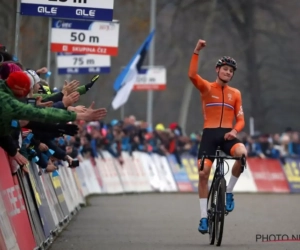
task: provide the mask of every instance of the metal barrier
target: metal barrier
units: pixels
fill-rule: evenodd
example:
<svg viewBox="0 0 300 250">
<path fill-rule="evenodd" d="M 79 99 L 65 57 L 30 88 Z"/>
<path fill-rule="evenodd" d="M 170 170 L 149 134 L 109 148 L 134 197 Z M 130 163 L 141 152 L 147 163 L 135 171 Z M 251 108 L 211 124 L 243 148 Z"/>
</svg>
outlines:
<svg viewBox="0 0 300 250">
<path fill-rule="evenodd" d="M 166 157 L 155 154 L 149 154 L 135 151 L 131 157 L 127 152 L 123 152 L 124 164 L 122 165 L 107 152 L 102 152 L 102 158 L 97 158 L 95 166 L 89 159 L 84 159 L 80 162 L 80 166 L 74 169 L 68 168 L 67 165 L 62 166 L 56 171 L 52 173 L 39 175 L 38 165 L 30 162 L 29 173 L 19 169 L 15 174 L 11 174 L 11 168 L 6 153 L 0 148 L 0 162 L 1 166 L 0 185 L 0 250 L 19 250 L 46 249 L 85 203 L 85 198 L 92 194 L 109 194 L 155 192 L 197 192 L 198 172 L 196 159 L 187 154 L 181 154 L 183 168 L 178 165 L 174 156 L 170 155 Z M 296 159 L 287 159 L 283 166 L 279 160 L 250 158 L 248 162 L 248 167 L 241 176 L 235 188 L 234 192 L 293 192 L 300 192 L 300 161 Z M 226 177 L 227 182 L 231 175 L 229 171 Z M 230 168 L 234 161 L 228 161 Z M 212 178 L 214 169 L 213 165 L 211 176 Z"/>
</svg>

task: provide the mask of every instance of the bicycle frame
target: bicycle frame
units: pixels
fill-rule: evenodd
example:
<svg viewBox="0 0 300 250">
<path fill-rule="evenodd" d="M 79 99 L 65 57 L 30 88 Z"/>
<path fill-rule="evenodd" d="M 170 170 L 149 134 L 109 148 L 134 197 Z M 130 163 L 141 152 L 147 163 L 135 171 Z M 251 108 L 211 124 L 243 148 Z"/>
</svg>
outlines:
<svg viewBox="0 0 300 250">
<path fill-rule="evenodd" d="M 212 182 L 210 188 L 208 196 L 209 198 L 211 194 L 212 189 L 213 191 L 213 186 L 217 183 L 219 183 L 215 180 L 222 178 L 223 177 L 224 179 L 224 159 L 222 158 L 216 158 L 217 162 L 216 164 L 216 168 Z M 220 150 L 217 150 L 216 152 L 216 156 L 219 157 L 220 155 Z M 216 197 L 214 197 L 214 206 L 216 202 L 215 201 Z"/>
</svg>

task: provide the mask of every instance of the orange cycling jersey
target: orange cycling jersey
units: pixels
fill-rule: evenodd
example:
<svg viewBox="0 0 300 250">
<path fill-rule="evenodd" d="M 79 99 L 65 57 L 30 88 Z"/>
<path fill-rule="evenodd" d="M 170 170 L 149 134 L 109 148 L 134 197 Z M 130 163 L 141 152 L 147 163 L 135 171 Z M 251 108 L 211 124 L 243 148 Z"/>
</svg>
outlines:
<svg viewBox="0 0 300 250">
<path fill-rule="evenodd" d="M 201 92 L 202 106 L 204 118 L 204 128 L 216 128 L 220 127 L 225 128 L 233 128 L 238 132 L 242 130 L 245 124 L 244 120 L 244 116 L 242 106 L 242 100 L 240 91 L 234 88 L 227 86 L 227 84 L 223 87 L 215 82 L 211 83 L 207 81 L 202 78 L 197 74 L 198 64 L 198 54 L 193 54 L 190 65 L 189 72 L 189 77 L 196 88 Z M 234 127 L 233 127 L 233 123 L 235 117 L 236 119 L 236 123 Z"/>
</svg>

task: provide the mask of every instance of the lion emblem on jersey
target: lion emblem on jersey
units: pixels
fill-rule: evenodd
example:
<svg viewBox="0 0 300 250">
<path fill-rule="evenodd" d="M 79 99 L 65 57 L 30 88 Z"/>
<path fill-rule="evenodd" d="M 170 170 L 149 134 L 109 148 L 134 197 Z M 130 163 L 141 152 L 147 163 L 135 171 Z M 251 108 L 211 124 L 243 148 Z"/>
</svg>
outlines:
<svg viewBox="0 0 300 250">
<path fill-rule="evenodd" d="M 240 116 L 244 114 L 243 111 L 243 109 L 241 105 L 238 113 L 237 116 Z"/>
</svg>

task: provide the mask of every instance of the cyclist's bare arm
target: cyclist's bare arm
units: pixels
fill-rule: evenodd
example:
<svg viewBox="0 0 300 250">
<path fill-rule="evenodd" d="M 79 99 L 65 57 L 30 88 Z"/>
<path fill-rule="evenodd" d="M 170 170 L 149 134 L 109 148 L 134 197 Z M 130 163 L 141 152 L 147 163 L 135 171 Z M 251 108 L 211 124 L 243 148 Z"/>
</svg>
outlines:
<svg viewBox="0 0 300 250">
<path fill-rule="evenodd" d="M 242 105 L 242 99 L 240 91 L 236 90 L 237 91 L 236 94 L 237 98 L 236 96 L 235 108 L 236 124 L 235 123 L 234 129 L 238 132 L 239 132 L 244 128 L 245 124 L 244 115 Z"/>
<path fill-rule="evenodd" d="M 198 69 L 199 54 L 200 50 L 206 46 L 206 42 L 202 40 L 199 40 L 197 44 L 191 59 L 189 70 L 188 74 L 190 79 L 196 88 L 199 89 L 202 95 L 206 93 L 210 90 L 210 86 L 209 82 L 200 77 L 197 73 Z"/>
</svg>

